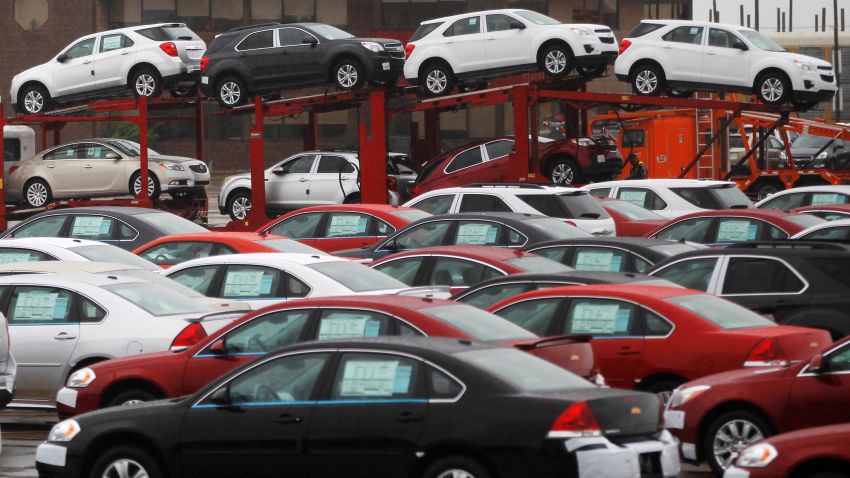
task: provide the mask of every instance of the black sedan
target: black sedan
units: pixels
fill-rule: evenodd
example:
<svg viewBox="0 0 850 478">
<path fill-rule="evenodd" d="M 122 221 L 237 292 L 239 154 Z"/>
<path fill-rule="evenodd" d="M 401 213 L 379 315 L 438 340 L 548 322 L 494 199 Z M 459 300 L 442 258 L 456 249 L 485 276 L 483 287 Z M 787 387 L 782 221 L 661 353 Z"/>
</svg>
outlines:
<svg viewBox="0 0 850 478">
<path fill-rule="evenodd" d="M 126 250 L 133 250 L 159 237 L 174 234 L 209 232 L 204 227 L 173 214 L 155 208 L 111 207 L 86 207 L 51 210 L 37 214 L 6 231 L 0 238 L 51 237 L 65 237 L 94 240 L 111 244 Z"/>
<path fill-rule="evenodd" d="M 489 213 L 469 213 L 436 215 L 412 223 L 371 247 L 339 251 L 334 254 L 342 257 L 378 259 L 393 253 L 421 248 L 454 245 L 476 245 L 531 249 L 533 246 L 549 241 L 566 239 L 592 237 L 587 233 L 558 219 L 540 215 L 518 213 L 493 212 Z"/>
<path fill-rule="evenodd" d="M 677 443 L 661 428 L 658 397 L 650 393 L 599 388 L 559 367 L 518 350 L 465 340 L 405 338 L 398 337 L 309 343 L 284 348 L 233 371 L 189 397 L 96 411 L 57 424 L 37 452 L 37 467 L 41 477 L 121 476 L 174 477 L 293 477 L 478 478 L 610 476 L 675 476 L 679 470 Z"/>
<path fill-rule="evenodd" d="M 526 246 L 524 249 L 581 271 L 636 272 L 641 273 L 647 271 L 654 264 L 683 253 L 707 248 L 701 244 L 678 241 L 631 237 L 596 237 L 590 238 L 564 239 Z"/>
</svg>

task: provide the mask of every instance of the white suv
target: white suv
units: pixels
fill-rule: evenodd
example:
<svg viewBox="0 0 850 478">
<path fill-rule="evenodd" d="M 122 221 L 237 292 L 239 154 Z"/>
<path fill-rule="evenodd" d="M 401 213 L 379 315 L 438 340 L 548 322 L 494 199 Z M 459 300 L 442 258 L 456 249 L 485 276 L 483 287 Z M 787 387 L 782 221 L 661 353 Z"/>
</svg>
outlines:
<svg viewBox="0 0 850 478">
<path fill-rule="evenodd" d="M 206 45 L 194 32 L 183 24 L 172 23 L 136 26 L 88 35 L 76 40 L 49 61 L 13 76 L 10 94 L 14 109 L 22 113 L 33 114 L 48 110 L 53 104 L 77 100 L 113 91 L 131 90 L 137 96 L 155 97 L 160 95 L 163 86 L 171 87 L 172 94 L 180 96 L 194 92 L 195 80 Z"/>
<path fill-rule="evenodd" d="M 433 190 L 423 194 L 403 205 L 419 209 L 435 215 L 453 213 L 492 212 L 510 212 L 547 215 L 554 218 L 561 219 L 590 234 L 601 237 L 614 236 L 616 232 L 615 223 L 599 203 L 582 190 L 574 188 L 547 186 L 532 184 L 477 184 L 468 186 Z"/>
<path fill-rule="evenodd" d="M 725 24 L 676 20 L 644 20 L 621 42 L 620 54 L 615 63 L 614 72 L 620 80 L 630 82 L 636 95 L 658 95 L 665 91 L 672 96 L 689 96 L 691 89 L 729 91 L 756 94 L 761 101 L 768 104 L 783 104 L 790 100 L 799 106 L 812 107 L 816 102 L 830 100 L 836 92 L 834 72 L 830 63 L 808 56 L 789 52 L 757 31 L 744 27 Z"/>
<path fill-rule="evenodd" d="M 407 60 L 404 65 L 404 76 L 411 84 L 420 84 L 426 94 L 434 96 L 449 93 L 456 82 L 467 83 L 506 73 L 541 70 L 551 77 L 566 76 L 575 67 L 584 75 L 598 74 L 617 57 L 617 42 L 610 28 L 602 25 L 566 24 L 531 10 L 506 9 L 468 13 L 423 22 L 406 45 Z"/>
</svg>

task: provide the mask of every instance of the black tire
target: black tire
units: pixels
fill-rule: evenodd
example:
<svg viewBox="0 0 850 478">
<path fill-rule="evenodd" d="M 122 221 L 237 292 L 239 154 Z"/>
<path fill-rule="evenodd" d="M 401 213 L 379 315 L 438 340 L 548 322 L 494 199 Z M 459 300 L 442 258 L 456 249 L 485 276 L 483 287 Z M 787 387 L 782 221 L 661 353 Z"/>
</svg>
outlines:
<svg viewBox="0 0 850 478">
<path fill-rule="evenodd" d="M 111 399 L 107 406 L 112 407 L 129 405 L 157 400 L 157 399 L 161 398 L 147 390 L 138 388 L 140 389 L 129 389 L 117 394 L 116 396 Z"/>
<path fill-rule="evenodd" d="M 197 85 L 190 85 L 188 86 L 174 86 L 169 90 L 172 97 L 188 97 L 197 95 Z"/>
<path fill-rule="evenodd" d="M 714 473 L 718 476 L 722 476 L 726 468 L 733 464 L 739 453 L 747 446 L 756 441 L 773 435 L 772 427 L 760 416 L 751 412 L 743 410 L 737 410 L 724 413 L 713 420 L 708 427 L 702 443 L 703 455 Z M 714 444 L 719 431 L 723 429 L 724 433 L 732 438 L 738 438 L 735 433 L 731 433 L 727 427 L 733 426 L 739 435 L 743 435 L 745 423 L 750 426 L 749 432 L 742 439 L 731 442 L 729 453 L 724 453 L 721 458 L 727 458 L 723 464 L 715 455 Z M 718 437 L 718 445 L 722 445 L 727 442 L 723 439 Z"/>
<path fill-rule="evenodd" d="M 39 208 L 45 206 L 53 201 L 52 192 L 50 186 L 45 180 L 39 178 L 35 178 L 28 181 L 25 185 L 23 191 L 23 201 L 25 205 L 31 208 Z"/>
<path fill-rule="evenodd" d="M 567 186 L 578 183 L 583 182 L 584 178 L 574 159 L 566 157 L 560 157 L 552 160 L 548 165 L 546 173 L 554 185 L 561 186 Z"/>
<path fill-rule="evenodd" d="M 234 76 L 230 76 L 224 78 L 216 84 L 215 91 L 216 98 L 219 104 L 224 108 L 232 108 L 244 104 L 247 100 L 249 95 L 244 82 L 238 77 Z"/>
<path fill-rule="evenodd" d="M 50 96 L 45 87 L 39 84 L 31 84 L 24 87 L 19 93 L 18 98 L 17 109 L 21 112 L 27 114 L 36 114 L 44 112 L 49 109 L 51 101 Z"/>
<path fill-rule="evenodd" d="M 794 475 L 807 478 L 850 478 L 850 475 L 843 473 L 839 471 L 820 471 L 807 475 L 799 474 L 801 475 Z"/>
<path fill-rule="evenodd" d="M 251 194 L 246 191 L 237 191 L 229 195 L 227 200 L 226 207 L 228 213 L 232 220 L 237 221 L 241 221 L 245 219 L 251 209 L 252 203 Z"/>
<path fill-rule="evenodd" d="M 570 48 L 564 44 L 552 44 L 543 49 L 540 53 L 538 58 L 539 68 L 543 71 L 546 76 L 554 78 L 566 76 L 573 70 L 575 61 L 574 56 Z"/>
<path fill-rule="evenodd" d="M 607 69 L 607 65 L 603 65 L 583 66 L 576 66 L 576 70 L 579 75 L 585 78 L 593 78 L 598 77 L 604 74 Z"/>
<path fill-rule="evenodd" d="M 448 94 L 452 91 L 455 83 L 454 75 L 449 66 L 442 63 L 432 63 L 423 70 L 419 77 L 422 90 L 428 96 L 440 96 Z"/>
<path fill-rule="evenodd" d="M 421 478 L 448 478 L 453 476 L 452 471 L 461 471 L 466 473 L 466 476 L 473 478 L 492 478 L 491 474 L 485 467 L 475 460 L 464 456 L 457 455 L 455 456 L 450 456 L 438 459 L 428 466 Z"/>
<path fill-rule="evenodd" d="M 795 108 L 800 110 L 807 111 L 814 108 L 818 105 L 818 101 L 804 101 L 798 100 L 792 97 L 791 101 Z"/>
<path fill-rule="evenodd" d="M 144 96 L 149 98 L 160 96 L 162 91 L 162 79 L 159 73 L 156 69 L 149 67 L 141 67 L 134 71 L 130 78 L 130 82 L 129 86 L 135 97 Z"/>
<path fill-rule="evenodd" d="M 762 103 L 773 105 L 780 105 L 785 103 L 791 98 L 791 83 L 784 73 L 777 71 L 769 71 L 759 75 L 755 83 L 754 93 Z"/>
<path fill-rule="evenodd" d="M 160 183 L 156 175 L 149 171 L 148 174 L 148 194 L 150 200 L 155 200 L 159 198 L 161 191 Z M 138 171 L 131 176 L 129 183 L 129 191 L 130 195 L 137 196 L 141 190 L 141 173 Z"/>
<path fill-rule="evenodd" d="M 691 98 L 693 94 L 693 90 L 687 90 L 671 88 L 666 89 L 666 95 L 669 97 L 686 99 Z"/>
<path fill-rule="evenodd" d="M 338 90 L 349 91 L 356 90 L 362 87 L 366 82 L 366 71 L 359 61 L 351 58 L 347 58 L 340 61 L 335 64 L 331 73 L 331 77 L 334 85 Z"/>
<path fill-rule="evenodd" d="M 93 466 L 88 472 L 87 476 L 91 478 L 118 478 L 119 474 L 113 469 L 109 469 L 122 462 L 129 465 L 130 476 L 136 476 L 141 467 L 149 478 L 163 478 L 163 474 L 160 469 L 159 463 L 148 453 L 140 448 L 133 446 L 118 446 L 106 449 L 97 456 Z"/>
<path fill-rule="evenodd" d="M 763 181 L 756 185 L 752 190 L 758 201 L 762 200 L 785 189 L 784 185 L 780 182 L 774 181 Z"/>
<path fill-rule="evenodd" d="M 361 194 L 359 193 L 352 193 L 344 199 L 343 203 L 346 204 L 359 204 L 361 201 Z"/>
<path fill-rule="evenodd" d="M 665 88 L 665 78 L 663 72 L 660 67 L 650 63 L 645 63 L 635 68 L 631 76 L 631 83 L 634 94 L 641 96 L 659 96 Z"/>
</svg>

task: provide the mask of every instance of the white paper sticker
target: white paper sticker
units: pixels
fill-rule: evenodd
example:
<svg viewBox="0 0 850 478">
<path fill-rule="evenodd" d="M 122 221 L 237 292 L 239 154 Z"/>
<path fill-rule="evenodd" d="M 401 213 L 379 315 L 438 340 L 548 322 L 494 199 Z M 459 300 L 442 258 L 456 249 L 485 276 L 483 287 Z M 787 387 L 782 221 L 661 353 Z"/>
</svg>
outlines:
<svg viewBox="0 0 850 478">
<path fill-rule="evenodd" d="M 619 305 L 615 304 L 604 304 L 578 303 L 573 309 L 570 333 L 591 334 L 613 334 L 616 330 L 617 321 L 618 317 Z"/>
<path fill-rule="evenodd" d="M 747 220 L 725 220 L 720 223 L 717 235 L 717 242 L 740 242 L 755 239 L 757 231 L 757 225 Z"/>
<path fill-rule="evenodd" d="M 345 316 L 324 318 L 321 320 L 318 340 L 325 340 L 355 337 L 377 337 L 380 333 L 381 321 L 365 314 L 361 315 L 346 313 Z"/>
<path fill-rule="evenodd" d="M 340 393 L 344 397 L 391 397 L 396 389 L 396 371 L 400 362 L 394 361 L 351 360 L 346 363 L 344 370 Z"/>
<path fill-rule="evenodd" d="M 576 260 L 575 269 L 582 271 L 606 271 L 619 272 L 622 264 L 622 255 L 615 256 L 613 252 L 601 252 L 581 251 L 576 254 Z"/>
<path fill-rule="evenodd" d="M 664 413 L 664 423 L 667 429 L 680 429 L 684 428 L 685 415 L 685 411 L 671 410 L 666 410 Z"/>
<path fill-rule="evenodd" d="M 619 199 L 636 205 L 642 207 L 644 207 L 647 191 L 621 191 L 618 196 Z"/>
<path fill-rule="evenodd" d="M 27 262 L 39 262 L 39 256 L 37 255 L 25 252 L 10 252 L 0 254 L 0 264 L 5 264 Z"/>
<path fill-rule="evenodd" d="M 223 295 L 227 297 L 255 297 L 270 294 L 273 280 L 272 276 L 263 271 L 236 271 L 228 272 L 225 281 Z"/>
<path fill-rule="evenodd" d="M 116 35 L 110 36 L 103 37 L 101 50 L 106 51 L 121 48 L 122 38 L 120 35 Z"/>
<path fill-rule="evenodd" d="M 332 217 L 328 229 L 328 237 L 355 236 L 365 234 L 367 229 L 368 218 L 360 215 L 337 215 Z"/>
<path fill-rule="evenodd" d="M 14 311 L 14 319 L 17 321 L 29 321 L 34 322 L 51 321 L 54 319 L 64 319 L 66 315 L 69 303 L 68 298 L 64 297 L 59 298 L 59 293 L 36 290 L 37 291 L 21 292 L 18 295 Z"/>
<path fill-rule="evenodd" d="M 489 224 L 481 223 L 467 223 L 459 226 L 457 234 L 456 244 L 463 245 L 480 245 L 495 244 L 497 232 L 497 228 Z"/>
<path fill-rule="evenodd" d="M 72 236 L 100 236 L 102 233 L 108 235 L 111 221 L 104 217 L 100 216 L 79 216 L 74 219 L 74 224 L 72 230 Z"/>
<path fill-rule="evenodd" d="M 811 205 L 813 206 L 824 205 L 841 204 L 845 203 L 845 196 L 835 193 L 816 193 L 812 195 Z"/>
</svg>

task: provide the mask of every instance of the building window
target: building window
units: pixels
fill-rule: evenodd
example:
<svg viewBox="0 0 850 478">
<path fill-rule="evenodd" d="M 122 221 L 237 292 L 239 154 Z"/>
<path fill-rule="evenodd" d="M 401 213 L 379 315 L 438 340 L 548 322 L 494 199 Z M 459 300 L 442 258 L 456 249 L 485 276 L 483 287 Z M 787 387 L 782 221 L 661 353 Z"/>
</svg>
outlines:
<svg viewBox="0 0 850 478">
<path fill-rule="evenodd" d="M 252 23 L 269 22 L 281 22 L 285 23 L 296 22 L 317 21 L 316 8 L 316 0 L 251 0 L 251 15 Z M 339 6 L 345 1 L 331 0 L 334 4 L 333 8 L 341 8 L 345 12 L 345 8 Z M 335 23 L 341 25 L 345 23 Z"/>
<path fill-rule="evenodd" d="M 687 20 L 691 19 L 691 0 L 644 0 L 644 13 L 643 17 L 647 19 L 683 19 Z"/>
<path fill-rule="evenodd" d="M 578 0 L 573 3 L 573 14 L 572 23 L 592 23 L 605 25 L 615 29 L 619 28 L 618 7 L 619 0 Z"/>
<path fill-rule="evenodd" d="M 381 19 L 383 27 L 392 28 L 414 28 L 425 20 L 464 13 L 469 10 L 466 0 L 382 0 L 382 8 Z"/>
</svg>

